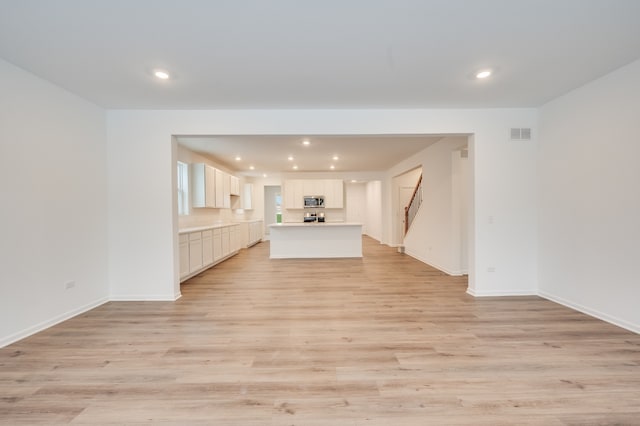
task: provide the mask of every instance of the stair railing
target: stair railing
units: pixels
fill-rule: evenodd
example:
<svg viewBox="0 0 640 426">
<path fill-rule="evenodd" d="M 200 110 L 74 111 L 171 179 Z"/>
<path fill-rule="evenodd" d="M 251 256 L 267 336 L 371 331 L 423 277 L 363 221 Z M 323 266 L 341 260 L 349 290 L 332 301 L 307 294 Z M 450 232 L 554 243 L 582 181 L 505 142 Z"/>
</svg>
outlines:
<svg viewBox="0 0 640 426">
<path fill-rule="evenodd" d="M 405 225 L 404 230 L 405 236 L 408 231 L 413 221 L 422 202 L 422 175 L 421 175 L 415 188 L 409 203 L 408 206 L 405 206 L 405 219 L 404 221 Z"/>
</svg>

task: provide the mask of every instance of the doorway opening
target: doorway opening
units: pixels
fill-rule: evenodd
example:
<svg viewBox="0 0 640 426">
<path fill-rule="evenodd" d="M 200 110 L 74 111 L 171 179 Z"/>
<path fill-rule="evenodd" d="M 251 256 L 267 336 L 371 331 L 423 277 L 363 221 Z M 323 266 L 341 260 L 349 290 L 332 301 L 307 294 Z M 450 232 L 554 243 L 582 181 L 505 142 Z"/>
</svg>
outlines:
<svg viewBox="0 0 640 426">
<path fill-rule="evenodd" d="M 264 185 L 264 223 L 265 227 L 264 234 L 264 239 L 268 241 L 270 234 L 270 230 L 269 225 L 275 223 L 282 223 L 282 193 L 280 185 Z"/>
</svg>

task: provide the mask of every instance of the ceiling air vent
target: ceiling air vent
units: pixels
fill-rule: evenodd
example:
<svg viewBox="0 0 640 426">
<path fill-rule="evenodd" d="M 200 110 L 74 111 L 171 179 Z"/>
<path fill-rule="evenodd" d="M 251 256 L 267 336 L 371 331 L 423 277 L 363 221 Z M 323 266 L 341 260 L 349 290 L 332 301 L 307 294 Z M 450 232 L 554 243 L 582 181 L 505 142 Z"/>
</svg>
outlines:
<svg viewBox="0 0 640 426">
<path fill-rule="evenodd" d="M 531 128 L 511 128 L 510 131 L 510 140 L 518 141 L 531 140 Z"/>
</svg>

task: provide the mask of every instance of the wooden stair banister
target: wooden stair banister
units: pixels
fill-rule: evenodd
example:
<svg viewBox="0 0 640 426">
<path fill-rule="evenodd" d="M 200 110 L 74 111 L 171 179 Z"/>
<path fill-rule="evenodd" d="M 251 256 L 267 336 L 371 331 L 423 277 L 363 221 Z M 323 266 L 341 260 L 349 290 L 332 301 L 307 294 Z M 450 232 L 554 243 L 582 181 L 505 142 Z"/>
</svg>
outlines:
<svg viewBox="0 0 640 426">
<path fill-rule="evenodd" d="M 408 230 L 410 225 L 409 220 L 409 213 L 411 205 L 414 203 L 418 191 L 421 187 L 422 178 L 422 174 L 421 174 L 413 192 L 412 196 L 407 206 L 404 207 L 404 215 L 405 213 L 404 222 L 404 233 L 406 234 Z"/>
</svg>

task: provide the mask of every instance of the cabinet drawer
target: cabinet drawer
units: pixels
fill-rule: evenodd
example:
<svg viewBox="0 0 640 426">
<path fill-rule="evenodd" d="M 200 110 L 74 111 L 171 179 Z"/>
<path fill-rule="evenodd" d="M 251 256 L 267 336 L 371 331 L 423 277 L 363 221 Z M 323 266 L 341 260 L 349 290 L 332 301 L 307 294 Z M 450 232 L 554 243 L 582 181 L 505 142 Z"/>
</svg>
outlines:
<svg viewBox="0 0 640 426">
<path fill-rule="evenodd" d="M 202 231 L 202 237 L 203 239 L 212 238 L 213 232 L 212 234 L 212 230 L 205 230 L 207 231 Z"/>
<path fill-rule="evenodd" d="M 189 241 L 196 241 L 201 240 L 202 234 L 201 232 L 194 232 L 189 234 Z"/>
<path fill-rule="evenodd" d="M 216 236 L 220 236 L 221 234 L 221 229 L 219 228 L 213 230 L 213 235 Z"/>
<path fill-rule="evenodd" d="M 189 234 L 179 234 L 179 243 L 182 244 L 188 243 L 189 239 Z"/>
</svg>

